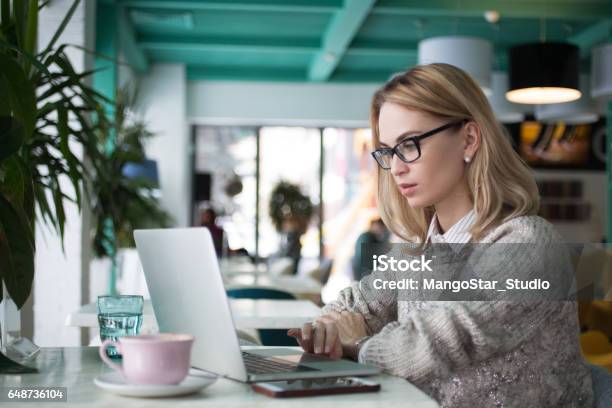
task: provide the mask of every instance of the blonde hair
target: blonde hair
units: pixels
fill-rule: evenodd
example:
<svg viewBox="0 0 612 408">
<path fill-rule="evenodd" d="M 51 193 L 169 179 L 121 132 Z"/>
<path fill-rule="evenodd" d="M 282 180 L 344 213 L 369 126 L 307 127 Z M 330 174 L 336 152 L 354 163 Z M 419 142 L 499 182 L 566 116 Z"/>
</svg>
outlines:
<svg viewBox="0 0 612 408">
<path fill-rule="evenodd" d="M 422 112 L 449 121 L 466 119 L 473 122 L 479 127 L 481 135 L 480 146 L 466 170 L 466 176 L 477 219 L 470 229 L 473 239 L 478 239 L 490 228 L 517 216 L 537 214 L 539 206 L 539 193 L 531 170 L 512 147 L 503 127 L 496 119 L 489 102 L 477 83 L 462 70 L 449 64 L 436 63 L 416 66 L 405 73 L 397 75 L 376 92 L 372 99 L 370 119 L 375 149 L 380 147 L 379 120 L 380 109 L 385 102 L 390 102 L 411 110 Z M 390 171 L 384 170 L 377 166 L 377 200 L 381 217 L 389 229 L 402 239 L 411 242 L 424 242 L 435 210 L 432 205 L 421 209 L 412 208 L 398 190 Z"/>
</svg>

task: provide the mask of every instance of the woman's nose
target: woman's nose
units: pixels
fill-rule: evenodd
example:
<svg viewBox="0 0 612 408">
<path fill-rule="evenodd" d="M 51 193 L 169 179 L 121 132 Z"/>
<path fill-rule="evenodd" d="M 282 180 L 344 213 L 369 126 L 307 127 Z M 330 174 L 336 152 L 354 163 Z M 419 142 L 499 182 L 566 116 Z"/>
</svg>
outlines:
<svg viewBox="0 0 612 408">
<path fill-rule="evenodd" d="M 402 161 L 396 154 L 392 156 L 391 163 L 391 168 L 390 170 L 393 176 L 397 177 L 402 175 L 405 173 L 409 172 L 409 164 Z"/>
</svg>

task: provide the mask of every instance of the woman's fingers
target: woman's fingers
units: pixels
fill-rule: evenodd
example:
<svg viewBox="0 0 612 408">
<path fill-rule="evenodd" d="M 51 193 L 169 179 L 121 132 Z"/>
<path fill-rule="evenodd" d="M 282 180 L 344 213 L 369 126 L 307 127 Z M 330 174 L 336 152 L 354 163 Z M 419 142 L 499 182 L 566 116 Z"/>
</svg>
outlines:
<svg viewBox="0 0 612 408">
<path fill-rule="evenodd" d="M 311 340 L 312 338 L 313 331 L 313 327 L 312 323 L 305 323 L 302 328 L 302 338 L 305 340 Z"/>
<path fill-rule="evenodd" d="M 287 333 L 288 336 L 295 338 L 298 343 L 300 347 L 302 347 L 304 351 L 311 353 L 312 351 L 312 341 L 308 340 L 304 340 L 303 335 L 303 331 L 300 329 L 290 329 Z"/>
<path fill-rule="evenodd" d="M 341 342 L 339 337 L 338 336 L 334 346 L 334 347 L 330 355 L 329 354 L 330 358 L 334 359 L 338 359 L 342 358 L 343 354 L 343 350 Z"/>
<path fill-rule="evenodd" d="M 332 351 L 338 338 L 338 330 L 335 322 L 330 322 L 325 324 L 325 335 L 324 351 L 327 355 Z"/>
<path fill-rule="evenodd" d="M 295 338 L 300 346 L 307 352 L 311 353 L 328 355 L 331 358 L 341 358 L 342 354 L 342 348 L 339 336 L 339 332 L 336 321 L 332 318 L 328 317 L 319 317 L 315 323 L 305 323 L 301 329 L 291 329 L 286 333 L 290 336 Z"/>
<path fill-rule="evenodd" d="M 287 331 L 287 335 L 291 337 L 296 339 L 296 340 L 300 345 L 301 347 L 302 339 L 302 333 L 301 329 L 297 329 L 293 328 L 295 329 L 290 329 Z"/>
<path fill-rule="evenodd" d="M 326 333 L 326 328 L 325 323 L 317 321 L 314 330 L 314 336 L 313 340 L 314 349 L 314 353 L 317 354 L 323 353 L 325 341 Z"/>
<path fill-rule="evenodd" d="M 295 338 L 300 346 L 306 353 L 324 354 L 333 359 L 338 359 L 342 357 L 342 346 L 338 332 L 338 328 L 333 320 L 327 319 L 320 319 L 315 324 L 307 323 L 300 329 L 288 329 L 287 335 Z M 306 332 L 310 333 L 308 341 L 306 339 Z"/>
</svg>

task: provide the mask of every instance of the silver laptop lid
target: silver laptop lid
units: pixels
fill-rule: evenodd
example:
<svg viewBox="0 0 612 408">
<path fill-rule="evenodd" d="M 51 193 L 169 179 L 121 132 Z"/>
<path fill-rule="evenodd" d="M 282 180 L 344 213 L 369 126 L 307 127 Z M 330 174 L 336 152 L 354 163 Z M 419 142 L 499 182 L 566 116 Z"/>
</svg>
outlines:
<svg viewBox="0 0 612 408">
<path fill-rule="evenodd" d="M 143 268 L 155 315 L 161 332 L 175 332 L 192 334 L 196 338 L 192 351 L 192 366 L 242 381 L 248 380 L 229 305 L 220 273 L 211 235 L 206 228 L 180 228 L 178 229 L 160 229 L 134 230 L 134 237 Z"/>
</svg>

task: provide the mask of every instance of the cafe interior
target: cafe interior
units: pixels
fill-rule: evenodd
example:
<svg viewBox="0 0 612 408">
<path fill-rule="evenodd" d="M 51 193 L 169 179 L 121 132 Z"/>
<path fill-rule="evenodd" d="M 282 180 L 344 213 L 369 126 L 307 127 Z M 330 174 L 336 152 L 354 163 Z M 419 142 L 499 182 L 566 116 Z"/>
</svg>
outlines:
<svg viewBox="0 0 612 408">
<path fill-rule="evenodd" d="M 606 244 L 612 233 L 611 168 L 609 149 L 612 137 L 612 43 L 612 3 L 608 0 L 431 0 L 82 0 L 52 0 L 41 3 L 35 24 L 35 58 L 42 60 L 57 51 L 72 67 L 31 61 L 31 69 L 58 70 L 83 85 L 72 92 L 92 107 L 82 111 L 94 119 L 87 121 L 72 104 L 46 117 L 44 96 L 61 83 L 35 83 L 35 132 L 62 136 L 62 143 L 47 142 L 30 166 L 39 169 L 33 198 L 31 267 L 15 262 L 14 275 L 1 275 L 4 295 L 0 308 L 3 352 L 26 365 L 50 350 L 81 350 L 101 344 L 100 296 L 142 295 L 140 335 L 160 331 L 133 235 L 135 229 L 203 227 L 209 230 L 239 337 L 262 346 L 297 346 L 285 331 L 311 320 L 346 287 L 368 273 L 360 263 L 360 244 L 367 242 L 400 242 L 380 221 L 376 195 L 376 163 L 368 114 L 373 93 L 388 80 L 416 65 L 441 62 L 459 66 L 478 82 L 518 154 L 533 170 L 541 196 L 540 216 L 551 222 L 568 242 Z M 606 297 L 580 304 L 581 348 L 587 362 L 612 372 L 612 291 Z M 5 223 L 0 240 L 26 240 L 25 235 L 11 235 Z M 437 406 L 414 390 L 415 406 Z M 17 2 L 2 2 L 2 25 L 6 14 Z M 38 376 L 52 378 L 41 365 Z M 77 400 L 87 393 L 70 389 Z M 181 270 L 167 271 L 180 280 Z M 18 257 L 19 245 L 9 247 Z M 89 134 L 100 138 L 88 144 Z"/>
</svg>

